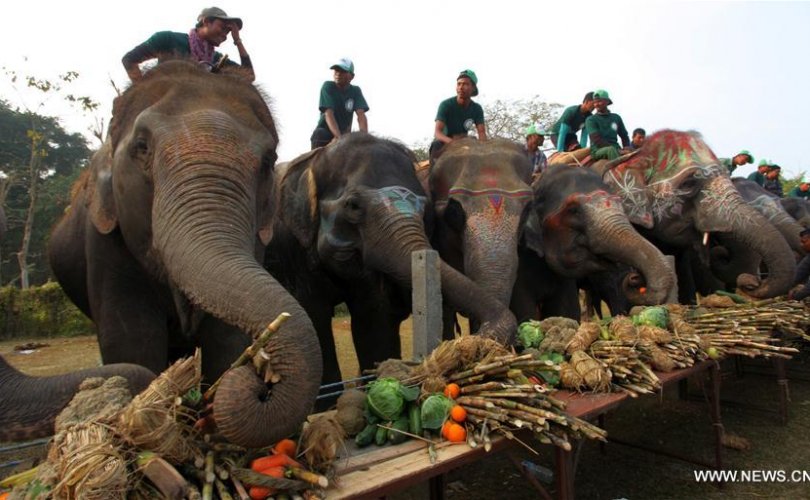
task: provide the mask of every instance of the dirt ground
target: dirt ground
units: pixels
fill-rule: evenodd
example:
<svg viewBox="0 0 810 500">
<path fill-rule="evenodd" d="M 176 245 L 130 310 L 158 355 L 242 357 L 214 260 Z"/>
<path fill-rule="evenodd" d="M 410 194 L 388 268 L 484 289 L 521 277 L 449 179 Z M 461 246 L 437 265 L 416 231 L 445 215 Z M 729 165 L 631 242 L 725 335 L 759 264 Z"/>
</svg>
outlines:
<svg viewBox="0 0 810 500">
<path fill-rule="evenodd" d="M 794 471 L 805 472 L 804 482 L 767 481 L 728 483 L 722 488 L 694 480 L 694 471 L 705 469 L 678 460 L 610 443 L 603 454 L 596 443 L 584 442 L 577 448 L 576 497 L 585 499 L 778 498 L 794 499 L 810 497 L 810 362 L 792 361 L 789 368 L 803 370 L 804 380 L 793 372 L 790 382 L 790 419 L 787 426 L 778 426 L 775 414 L 753 409 L 723 405 L 722 418 L 726 432 L 745 438 L 751 443 L 748 450 L 725 449 L 726 469 L 732 471 L 786 471 L 788 476 Z M 608 416 L 606 427 L 611 436 L 710 461 L 713 456 L 713 431 L 699 383 L 691 381 L 691 393 L 696 400 L 680 400 L 674 391 L 629 402 Z M 447 477 L 447 498 L 452 500 L 490 499 L 507 494 L 509 498 L 520 500 L 540 498 L 511 464 L 503 452 L 452 472 Z M 19 340 L 0 343 L 0 353 L 16 367 L 32 375 L 53 374 L 98 364 L 99 355 L 94 336 L 77 338 L 36 340 L 50 344 L 29 354 L 15 353 L 14 346 L 26 342 Z M 725 362 L 722 394 L 724 399 L 776 410 L 777 385 L 768 363 L 748 362 L 742 379 L 736 376 L 731 363 Z M 356 377 L 358 370 L 349 333 L 349 318 L 338 318 L 333 322 L 344 378 Z M 522 449 L 514 449 L 517 460 L 529 460 L 542 467 L 553 469 L 552 451 L 550 447 L 537 445 L 539 456 Z M 390 497 L 399 500 L 426 498 L 425 488 L 415 488 Z M 410 357 L 410 323 L 403 330 L 403 356 Z M 25 456 L 18 452 L 0 453 L 0 463 Z M 10 468 L 2 468 L 0 477 L 6 476 Z"/>
</svg>

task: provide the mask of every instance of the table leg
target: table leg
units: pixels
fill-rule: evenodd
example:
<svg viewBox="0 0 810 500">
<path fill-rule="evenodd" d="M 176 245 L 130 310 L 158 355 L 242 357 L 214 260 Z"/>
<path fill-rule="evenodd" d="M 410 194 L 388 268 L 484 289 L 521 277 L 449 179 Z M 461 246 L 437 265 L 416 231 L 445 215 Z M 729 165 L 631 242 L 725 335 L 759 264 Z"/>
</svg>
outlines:
<svg viewBox="0 0 810 500">
<path fill-rule="evenodd" d="M 554 477 L 558 500 L 574 500 L 574 479 L 575 473 L 573 461 L 573 452 L 565 450 L 559 447 L 555 447 L 555 472 Z"/>
<path fill-rule="evenodd" d="M 429 479 L 429 498 L 432 500 L 443 500 L 444 497 L 446 478 L 445 474 L 440 474 Z"/>
<path fill-rule="evenodd" d="M 789 390 L 787 373 L 786 369 L 785 360 L 780 358 L 774 358 L 773 361 L 777 377 L 779 403 L 778 401 L 778 411 L 781 425 L 787 425 L 788 419 L 788 412 Z"/>
<path fill-rule="evenodd" d="M 601 429 L 605 429 L 606 418 L 604 413 L 600 413 L 597 418 L 598 425 Z M 600 441 L 599 444 L 600 453 L 604 455 L 606 452 L 606 444 L 604 441 Z"/>
<path fill-rule="evenodd" d="M 718 471 L 723 468 L 723 442 L 724 428 L 721 420 L 720 405 L 720 375 L 719 364 L 715 363 L 709 369 L 708 375 L 710 384 L 709 399 L 710 411 L 712 423 L 715 431 L 715 466 Z"/>
</svg>

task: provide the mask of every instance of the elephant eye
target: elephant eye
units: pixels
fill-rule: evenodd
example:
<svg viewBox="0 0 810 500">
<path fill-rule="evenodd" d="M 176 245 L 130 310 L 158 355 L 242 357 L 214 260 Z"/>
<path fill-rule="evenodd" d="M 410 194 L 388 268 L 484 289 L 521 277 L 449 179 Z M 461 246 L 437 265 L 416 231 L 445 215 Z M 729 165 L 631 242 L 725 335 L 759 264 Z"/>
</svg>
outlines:
<svg viewBox="0 0 810 500">
<path fill-rule="evenodd" d="M 346 219 L 350 222 L 355 224 L 360 222 L 364 214 L 364 210 L 359 199 L 355 196 L 349 196 L 344 203 L 344 214 Z"/>
<path fill-rule="evenodd" d="M 260 169 L 260 173 L 266 175 L 273 172 L 276 160 L 277 160 L 277 154 L 273 151 L 269 151 L 262 155 Z"/>
<path fill-rule="evenodd" d="M 131 156 L 136 159 L 140 160 L 144 160 L 148 157 L 149 153 L 149 144 L 147 138 L 142 136 L 138 136 L 133 142 L 131 148 Z"/>
</svg>

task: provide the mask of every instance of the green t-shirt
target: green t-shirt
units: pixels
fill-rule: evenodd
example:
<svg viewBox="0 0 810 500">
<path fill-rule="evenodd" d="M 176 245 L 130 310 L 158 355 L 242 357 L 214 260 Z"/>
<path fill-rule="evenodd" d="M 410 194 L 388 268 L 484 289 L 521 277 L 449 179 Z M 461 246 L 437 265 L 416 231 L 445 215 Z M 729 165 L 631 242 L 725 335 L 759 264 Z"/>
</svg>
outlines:
<svg viewBox="0 0 810 500">
<path fill-rule="evenodd" d="M 122 58 L 125 64 L 130 63 L 139 64 L 150 59 L 157 58 L 159 63 L 169 59 L 184 58 L 188 58 L 191 54 L 189 43 L 189 35 L 185 33 L 166 31 L 162 31 L 154 34 L 147 40 L 130 51 Z M 221 53 L 215 51 L 211 63 L 215 66 L 222 57 Z M 227 60 L 225 64 L 232 65 L 237 65 L 234 61 Z"/>
<path fill-rule="evenodd" d="M 555 135 L 559 134 L 560 126 L 563 123 L 567 124 L 570 130 L 570 133 L 575 133 L 582 128 L 586 120 L 591 115 L 582 112 L 580 109 L 580 105 L 574 105 L 566 108 L 559 119 L 554 123 L 549 132 L 550 135 Z"/>
<path fill-rule="evenodd" d="M 369 109 L 361 90 L 358 86 L 350 85 L 346 88 L 341 90 L 334 81 L 325 81 L 322 86 L 320 92 L 319 107 L 321 114 L 317 127 L 320 128 L 328 128 L 326 123 L 325 112 L 328 109 L 332 109 L 341 134 L 348 133 L 351 131 L 354 112 L 358 110 L 368 111 Z"/>
<path fill-rule="evenodd" d="M 595 133 L 611 146 L 619 148 L 618 137 L 622 137 L 625 144 L 630 143 L 627 131 L 620 116 L 614 113 L 604 113 L 606 114 L 595 113 L 587 118 L 585 122 L 586 133 L 590 136 Z M 591 149 L 596 150 L 607 145 L 605 144 L 597 144 L 592 141 Z"/>
<path fill-rule="evenodd" d="M 754 171 L 754 172 L 750 174 L 747 178 L 749 180 L 756 182 L 758 185 L 763 186 L 765 182 L 766 179 L 764 174 L 763 174 L 758 171 Z"/>
<path fill-rule="evenodd" d="M 451 137 L 461 134 L 466 134 L 471 130 L 475 130 L 475 126 L 484 123 L 484 114 L 481 105 L 473 101 L 465 108 L 458 104 L 456 97 L 451 97 L 441 102 L 439 106 L 435 120 L 444 122 L 444 126 L 443 133 Z"/>
<path fill-rule="evenodd" d="M 726 168 L 729 174 L 730 175 L 737 167 L 737 165 L 733 164 L 732 159 L 730 158 L 719 158 L 719 163 Z"/>
<path fill-rule="evenodd" d="M 795 187 L 791 189 L 788 193 L 788 197 L 795 197 L 799 198 L 810 199 L 810 190 L 806 191 L 802 191 L 799 186 L 795 186 Z"/>
</svg>

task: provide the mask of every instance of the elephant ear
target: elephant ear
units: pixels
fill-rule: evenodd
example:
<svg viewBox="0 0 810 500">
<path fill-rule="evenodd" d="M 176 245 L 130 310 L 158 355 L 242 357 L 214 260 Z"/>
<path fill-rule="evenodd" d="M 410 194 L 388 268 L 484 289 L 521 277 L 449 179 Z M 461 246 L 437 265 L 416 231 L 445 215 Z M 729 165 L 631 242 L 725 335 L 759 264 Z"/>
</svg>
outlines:
<svg viewBox="0 0 810 500">
<path fill-rule="evenodd" d="M 544 257 L 542 232 L 542 228 L 539 217 L 536 210 L 532 209 L 529 212 L 525 222 L 522 228 L 522 235 L 525 245 L 540 257 Z"/>
<path fill-rule="evenodd" d="M 108 234 L 116 228 L 118 223 L 117 213 L 112 184 L 112 147 L 108 139 L 92 158 L 88 177 L 84 186 L 85 194 L 85 203 L 88 208 L 90 219 L 97 230 L 102 234 Z"/>
<path fill-rule="evenodd" d="M 279 206 L 282 221 L 296 237 L 303 246 L 309 248 L 312 244 L 317 233 L 319 212 L 317 187 L 312 167 L 322 154 L 324 148 L 319 148 L 300 156 L 291 161 L 280 183 Z"/>
</svg>

